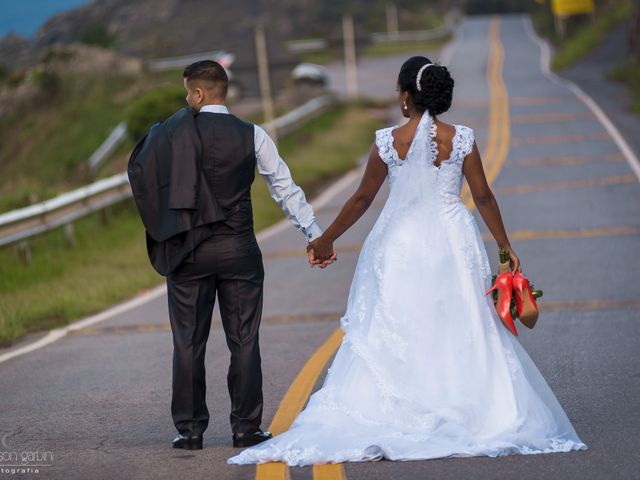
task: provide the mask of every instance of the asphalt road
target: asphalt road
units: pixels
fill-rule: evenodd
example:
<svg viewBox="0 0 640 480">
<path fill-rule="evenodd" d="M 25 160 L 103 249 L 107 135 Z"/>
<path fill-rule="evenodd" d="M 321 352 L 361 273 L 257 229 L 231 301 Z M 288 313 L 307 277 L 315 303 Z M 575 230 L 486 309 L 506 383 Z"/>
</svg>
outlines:
<svg viewBox="0 0 640 480">
<path fill-rule="evenodd" d="M 640 249 L 640 184 L 614 142 L 592 113 L 571 91 L 546 77 L 539 66 L 540 50 L 528 33 L 522 17 L 476 18 L 463 21 L 450 52 L 449 63 L 456 82 L 454 108 L 442 119 L 474 127 L 513 245 L 523 261 L 524 272 L 545 292 L 540 321 L 532 332 L 520 327 L 521 340 L 561 402 L 588 450 L 563 454 L 347 464 L 338 469 L 293 468 L 271 478 L 316 479 L 433 479 L 490 478 L 621 479 L 638 478 L 640 371 L 638 286 L 640 278 L 635 252 Z M 186 478 L 239 479 L 268 478 L 254 467 L 227 466 L 226 460 L 233 452 L 228 422 L 229 403 L 225 380 L 228 355 L 219 321 L 214 322 L 207 358 L 208 403 L 212 416 L 202 452 L 181 452 L 170 448 L 174 430 L 169 413 L 172 347 L 164 294 L 160 291 L 138 298 L 136 305 L 91 325 L 82 325 L 51 345 L 0 363 L 0 438 L 0 464 L 8 465 L 6 453 L 37 454 L 28 458 L 30 464 L 47 465 L 21 477 L 68 479 L 143 479 Z M 279 403 L 310 356 L 335 330 L 344 307 L 359 247 L 380 210 L 386 189 L 363 219 L 338 242 L 339 261 L 324 272 L 307 267 L 301 235 L 292 228 L 277 229 L 261 239 L 266 271 L 265 313 L 261 335 L 265 383 L 265 428 L 277 414 Z M 355 173 L 318 204 L 319 222 L 327 226 L 358 180 Z M 371 87 L 376 95 L 392 96 L 401 57 L 381 59 L 378 70 L 369 65 L 379 87 Z M 491 260 L 497 258 L 493 240 L 486 241 Z"/>
</svg>

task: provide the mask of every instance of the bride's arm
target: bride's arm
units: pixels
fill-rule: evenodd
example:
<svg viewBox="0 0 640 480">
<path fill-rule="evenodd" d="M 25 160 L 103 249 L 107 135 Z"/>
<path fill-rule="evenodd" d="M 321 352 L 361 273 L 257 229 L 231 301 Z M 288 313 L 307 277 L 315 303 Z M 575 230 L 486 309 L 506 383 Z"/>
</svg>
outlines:
<svg viewBox="0 0 640 480">
<path fill-rule="evenodd" d="M 497 243 L 499 249 L 507 249 L 510 253 L 512 271 L 516 271 L 521 269 L 519 259 L 513 250 L 508 239 L 497 202 L 486 179 L 477 145 L 474 142 L 472 150 L 467 156 L 463 164 L 463 172 L 467 180 L 471 192 L 472 198 L 479 212 Z"/>
<path fill-rule="evenodd" d="M 333 242 L 354 224 L 369 208 L 387 175 L 387 166 L 380 157 L 374 141 L 371 149 L 365 171 L 359 186 L 356 191 L 345 203 L 337 216 L 321 236 L 309 244 L 310 260 L 312 264 L 316 261 L 324 262 L 328 260 L 334 255 Z"/>
</svg>

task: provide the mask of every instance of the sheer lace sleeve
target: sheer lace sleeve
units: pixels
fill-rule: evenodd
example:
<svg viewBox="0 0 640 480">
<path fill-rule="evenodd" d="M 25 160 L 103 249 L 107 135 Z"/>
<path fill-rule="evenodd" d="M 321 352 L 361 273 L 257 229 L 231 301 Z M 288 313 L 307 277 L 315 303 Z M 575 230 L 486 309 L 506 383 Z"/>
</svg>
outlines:
<svg viewBox="0 0 640 480">
<path fill-rule="evenodd" d="M 460 137 L 461 147 L 460 151 L 463 158 L 467 156 L 472 150 L 475 139 L 473 130 L 469 127 L 461 125 L 459 127 L 460 133 Z"/>
<path fill-rule="evenodd" d="M 395 161 L 394 151 L 392 146 L 393 144 L 393 138 L 391 133 L 393 126 L 388 128 L 380 129 L 375 132 L 375 142 L 378 149 L 379 154 L 382 161 L 388 165 L 393 165 Z"/>
</svg>

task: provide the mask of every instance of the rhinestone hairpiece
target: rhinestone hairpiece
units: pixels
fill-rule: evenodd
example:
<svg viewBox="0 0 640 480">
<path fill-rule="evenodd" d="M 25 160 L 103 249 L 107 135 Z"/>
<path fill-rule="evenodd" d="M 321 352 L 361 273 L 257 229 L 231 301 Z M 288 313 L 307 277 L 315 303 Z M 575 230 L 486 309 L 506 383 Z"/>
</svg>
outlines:
<svg viewBox="0 0 640 480">
<path fill-rule="evenodd" d="M 423 72 L 427 67 L 435 65 L 431 63 L 427 63 L 421 67 L 417 74 L 416 81 L 416 86 L 418 91 L 421 91 L 421 87 L 420 83 Z"/>
</svg>

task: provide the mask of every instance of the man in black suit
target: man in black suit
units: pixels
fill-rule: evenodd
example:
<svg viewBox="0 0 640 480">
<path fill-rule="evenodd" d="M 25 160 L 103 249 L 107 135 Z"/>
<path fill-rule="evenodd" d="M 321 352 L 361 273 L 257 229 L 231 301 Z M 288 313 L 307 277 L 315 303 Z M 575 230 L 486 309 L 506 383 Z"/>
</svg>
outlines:
<svg viewBox="0 0 640 480">
<path fill-rule="evenodd" d="M 262 309 L 264 272 L 261 253 L 254 234 L 250 191 L 256 169 L 266 182 L 273 198 L 303 234 L 308 243 L 322 234 L 303 192 L 294 182 L 274 143 L 261 127 L 243 121 L 228 112 L 224 104 L 229 80 L 223 67 L 214 61 L 201 61 L 187 66 L 183 74 L 190 114 L 181 111 L 151 130 L 147 138 L 140 142 L 132 154 L 129 171 L 134 196 L 147 230 L 147 245 L 152 263 L 160 273 L 167 276 L 168 306 L 174 346 L 171 413 L 179 434 L 172 443 L 175 448 L 201 449 L 209 418 L 205 397 L 205 353 L 215 299 L 219 301 L 222 323 L 231 356 L 228 374 L 228 387 L 231 400 L 230 420 L 234 447 L 247 447 L 269 439 L 271 434 L 261 430 L 263 400 L 261 362 L 258 335 Z M 330 259 L 316 264 L 326 266 L 334 260 Z"/>
</svg>

